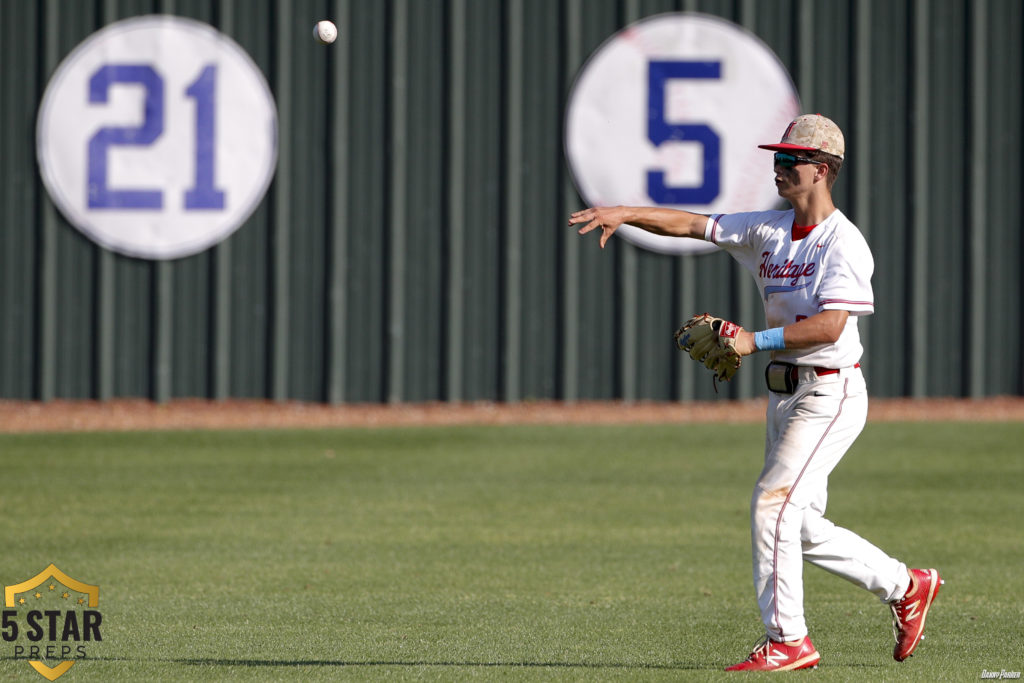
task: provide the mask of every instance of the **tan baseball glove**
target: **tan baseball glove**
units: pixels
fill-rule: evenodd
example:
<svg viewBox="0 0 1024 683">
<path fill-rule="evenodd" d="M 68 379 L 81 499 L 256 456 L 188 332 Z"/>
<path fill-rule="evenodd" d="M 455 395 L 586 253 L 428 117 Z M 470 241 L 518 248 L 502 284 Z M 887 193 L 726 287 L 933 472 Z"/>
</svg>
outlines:
<svg viewBox="0 0 1024 683">
<path fill-rule="evenodd" d="M 741 365 L 742 357 L 736 349 L 736 340 L 742 328 L 732 322 L 704 313 L 691 317 L 675 334 L 675 340 L 678 348 L 689 353 L 692 358 L 702 363 L 714 372 L 717 379 L 727 382 L 733 378 Z"/>
</svg>

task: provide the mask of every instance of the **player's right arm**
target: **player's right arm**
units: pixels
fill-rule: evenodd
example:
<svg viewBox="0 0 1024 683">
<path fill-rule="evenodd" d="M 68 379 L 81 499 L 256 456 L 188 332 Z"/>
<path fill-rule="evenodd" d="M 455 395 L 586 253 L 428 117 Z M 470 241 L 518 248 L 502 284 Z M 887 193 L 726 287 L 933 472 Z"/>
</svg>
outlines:
<svg viewBox="0 0 1024 683">
<path fill-rule="evenodd" d="M 708 216 L 680 210 L 658 207 L 636 207 L 616 206 L 614 207 L 592 207 L 570 214 L 569 226 L 584 224 L 577 232 L 582 235 L 598 228 L 602 230 L 600 245 L 603 248 L 613 233 L 625 222 L 657 235 L 703 239 Z"/>
</svg>

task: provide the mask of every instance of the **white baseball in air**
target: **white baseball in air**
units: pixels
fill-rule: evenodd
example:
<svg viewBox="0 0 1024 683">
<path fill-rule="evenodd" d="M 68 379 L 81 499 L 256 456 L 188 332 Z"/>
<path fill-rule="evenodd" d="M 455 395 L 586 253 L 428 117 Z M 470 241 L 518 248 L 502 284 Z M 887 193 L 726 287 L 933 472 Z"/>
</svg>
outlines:
<svg viewBox="0 0 1024 683">
<path fill-rule="evenodd" d="M 333 43 L 336 39 L 338 35 L 338 30 L 335 24 L 328 20 L 321 20 L 314 26 L 313 33 L 314 39 L 319 43 L 324 45 Z"/>
</svg>

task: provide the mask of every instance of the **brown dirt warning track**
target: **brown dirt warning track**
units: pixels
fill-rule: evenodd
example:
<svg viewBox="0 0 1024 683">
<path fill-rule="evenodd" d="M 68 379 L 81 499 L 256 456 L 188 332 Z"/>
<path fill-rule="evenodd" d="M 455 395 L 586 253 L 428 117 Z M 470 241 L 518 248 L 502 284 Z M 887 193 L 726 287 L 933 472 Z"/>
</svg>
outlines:
<svg viewBox="0 0 1024 683">
<path fill-rule="evenodd" d="M 0 401 L 0 433 L 17 433 L 67 431 L 118 431 L 137 430 L 320 428 L 451 425 L 567 424 L 737 423 L 762 421 L 764 417 L 765 400 L 692 402 L 572 402 L 532 401 L 517 403 L 472 402 L 468 403 L 360 404 L 329 405 L 312 403 L 239 400 L 216 401 L 185 399 L 159 403 L 143 400 L 116 400 L 106 401 L 59 401 L 45 402 Z M 1024 397 L 1001 397 L 972 400 L 948 399 L 876 399 L 870 402 L 869 421 L 1024 421 Z"/>
</svg>

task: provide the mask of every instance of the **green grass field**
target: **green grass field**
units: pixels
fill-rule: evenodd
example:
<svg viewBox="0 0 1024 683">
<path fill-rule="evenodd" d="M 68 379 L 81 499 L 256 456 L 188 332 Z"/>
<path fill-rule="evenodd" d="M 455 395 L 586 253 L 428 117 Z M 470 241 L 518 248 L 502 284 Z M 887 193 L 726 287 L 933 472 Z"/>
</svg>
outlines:
<svg viewBox="0 0 1024 683">
<path fill-rule="evenodd" d="M 61 680 L 333 680 L 338 679 L 735 680 L 720 670 L 744 657 L 761 633 L 750 578 L 748 503 L 762 448 L 762 425 L 479 427 L 312 431 L 0 435 L 3 483 L 0 579 L 5 586 L 27 580 L 52 562 L 72 577 L 101 587 L 102 638 Z M 889 610 L 872 596 L 809 565 L 806 572 L 808 625 L 823 659 L 814 680 L 976 680 L 985 671 L 1024 671 L 1024 465 L 1022 424 L 871 424 L 831 478 L 829 516 L 914 566 L 938 567 L 947 581 L 929 619 L 928 636 L 909 662 L 893 662 Z M 9 680 L 42 680 L 8 642 L 0 642 L 0 676 Z"/>
</svg>

